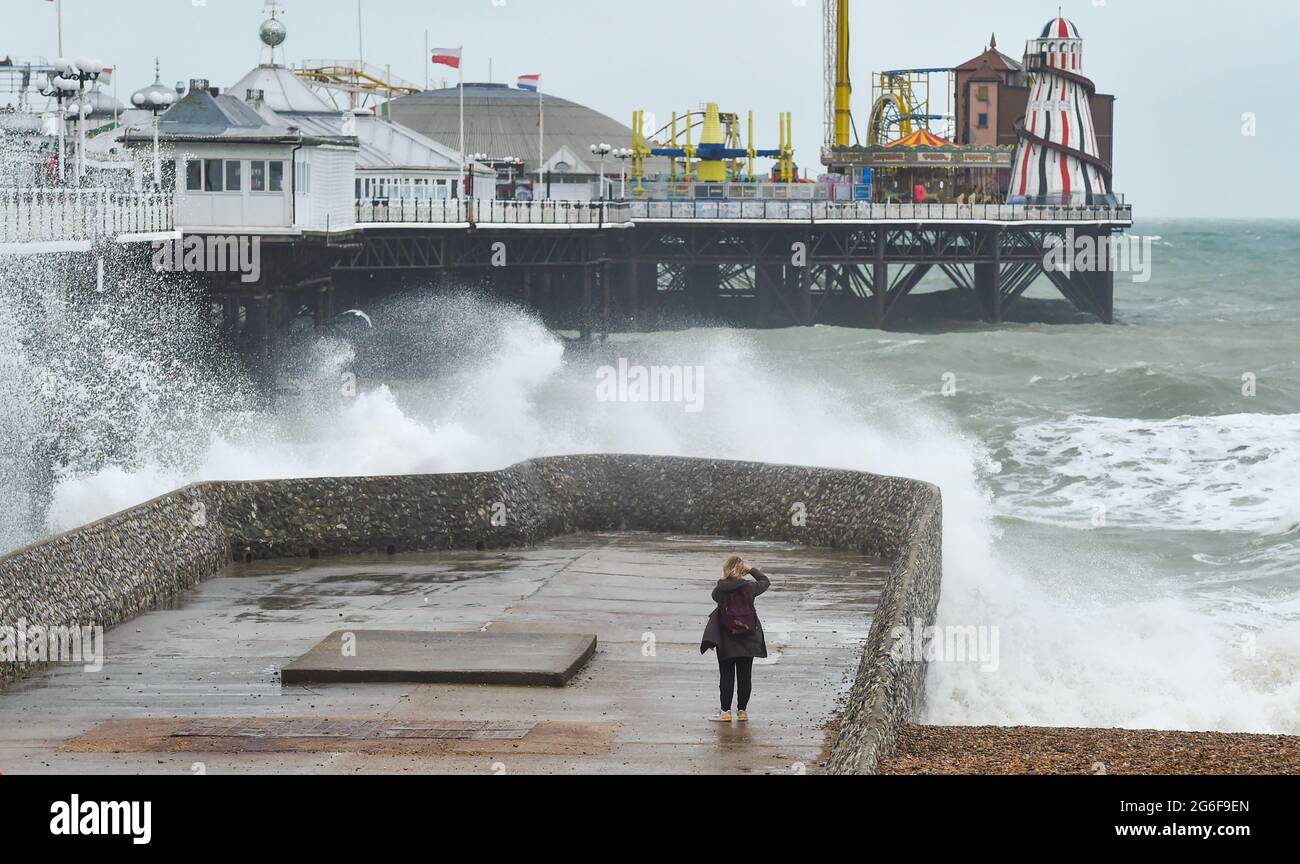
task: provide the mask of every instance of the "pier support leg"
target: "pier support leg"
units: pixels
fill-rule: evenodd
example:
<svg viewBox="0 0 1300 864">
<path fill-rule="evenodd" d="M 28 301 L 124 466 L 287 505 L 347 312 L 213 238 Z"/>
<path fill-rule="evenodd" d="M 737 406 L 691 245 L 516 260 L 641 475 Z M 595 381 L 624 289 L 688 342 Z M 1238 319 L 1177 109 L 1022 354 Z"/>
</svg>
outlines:
<svg viewBox="0 0 1300 864">
<path fill-rule="evenodd" d="M 334 317 L 333 305 L 334 301 L 334 290 L 332 282 L 320 286 L 316 290 L 314 311 L 314 320 L 315 330 L 318 335 L 324 333 Z"/>
<path fill-rule="evenodd" d="M 1097 316 L 1104 324 L 1112 324 L 1114 320 L 1114 273 L 1108 269 L 1100 272 L 1086 272 L 1076 271 L 1069 273 L 1063 273 L 1050 268 L 1043 271 L 1067 300 L 1079 311 Z"/>
<path fill-rule="evenodd" d="M 814 316 L 812 293 L 813 279 L 813 268 L 811 262 L 807 262 L 801 269 L 800 277 L 799 308 L 800 322 L 802 326 L 811 327 L 815 323 Z"/>
<path fill-rule="evenodd" d="M 980 303 L 982 318 L 989 323 L 999 324 L 1003 322 L 1003 314 L 1001 288 L 1001 265 L 996 263 L 976 263 L 974 267 L 975 290 Z"/>
<path fill-rule="evenodd" d="M 264 293 L 251 298 L 248 318 L 251 325 L 250 362 L 255 380 L 265 385 L 271 385 L 271 355 L 273 336 L 271 322 L 271 308 L 272 298 L 270 294 Z"/>
<path fill-rule="evenodd" d="M 584 343 L 591 343 L 594 324 L 593 294 L 594 265 L 583 265 L 581 279 L 580 327 L 579 338 Z"/>
<path fill-rule="evenodd" d="M 991 262 L 977 263 L 973 266 L 974 276 L 974 286 L 984 320 L 990 323 L 1001 324 L 1004 319 L 1002 288 L 1002 270 L 1001 253 L 1003 238 L 1000 230 L 992 233 L 993 260 Z"/>
<path fill-rule="evenodd" d="M 607 261 L 600 265 L 601 307 L 601 319 L 600 323 L 602 339 L 607 339 L 610 333 L 611 313 L 612 284 L 613 265 Z"/>
<path fill-rule="evenodd" d="M 719 264 L 708 262 L 689 264 L 687 271 L 687 290 L 694 313 L 710 322 L 716 317 L 721 287 L 721 268 Z"/>
<path fill-rule="evenodd" d="M 540 275 L 540 296 L 538 304 L 538 310 L 543 322 L 548 321 L 548 315 L 554 307 L 553 288 L 553 276 L 552 269 L 548 267 L 541 270 Z"/>
<path fill-rule="evenodd" d="M 756 311 L 754 325 L 761 328 L 770 327 L 772 310 L 772 302 L 780 284 L 780 265 L 768 263 L 759 263 L 756 268 Z"/>
<path fill-rule="evenodd" d="M 885 229 L 877 229 L 873 263 L 872 286 L 872 326 L 877 329 L 885 328 L 888 307 L 889 277 L 889 268 L 886 258 L 886 243 L 887 239 Z"/>
<path fill-rule="evenodd" d="M 632 258 L 625 269 L 623 289 L 623 309 L 626 327 L 629 331 L 634 332 L 639 329 L 641 271 L 643 266 L 639 260 Z"/>
<path fill-rule="evenodd" d="M 1114 294 L 1115 272 L 1108 265 L 1105 269 L 1095 274 L 1095 280 L 1097 303 L 1103 323 L 1109 325 L 1114 323 Z"/>
</svg>

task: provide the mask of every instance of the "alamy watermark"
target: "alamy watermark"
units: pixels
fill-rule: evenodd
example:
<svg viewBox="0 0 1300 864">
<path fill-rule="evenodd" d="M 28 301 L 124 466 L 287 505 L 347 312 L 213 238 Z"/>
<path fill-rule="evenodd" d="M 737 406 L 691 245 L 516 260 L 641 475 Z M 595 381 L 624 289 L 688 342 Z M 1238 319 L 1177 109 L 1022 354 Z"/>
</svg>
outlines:
<svg viewBox="0 0 1300 864">
<path fill-rule="evenodd" d="M 619 358 L 617 366 L 604 366 L 597 370 L 596 398 L 600 402 L 649 403 L 664 403 L 683 404 L 687 414 L 701 413 L 704 408 L 704 366 L 644 366 L 631 364 L 627 358 Z"/>
<path fill-rule="evenodd" d="M 1152 249 L 1155 238 L 1150 236 L 1095 236 L 1090 234 L 1078 235 L 1072 227 L 1066 231 L 1064 236 L 1054 235 L 1046 239 L 1043 263 L 1044 268 L 1049 271 L 1065 273 L 1078 272 L 1132 272 L 1132 282 L 1137 283 L 1148 283 L 1151 277 Z"/>
<path fill-rule="evenodd" d="M 892 628 L 890 636 L 892 642 L 890 654 L 893 659 L 900 662 L 955 663 L 978 663 L 983 672 L 996 672 L 1000 668 L 999 627 L 977 626 L 942 626 L 922 627 L 918 621 L 910 628 L 903 626 Z"/>
<path fill-rule="evenodd" d="M 259 282 L 261 273 L 261 240 L 260 236 L 235 235 L 192 235 L 172 240 L 154 242 L 153 247 L 153 265 L 155 272 L 216 273 L 239 273 L 242 282 L 249 284 Z"/>
<path fill-rule="evenodd" d="M 0 662 L 22 665 L 51 664 L 83 664 L 84 671 L 94 673 L 101 671 L 104 665 L 104 630 L 102 626 L 72 626 L 31 624 L 23 618 L 11 625 L 0 625 Z"/>
</svg>

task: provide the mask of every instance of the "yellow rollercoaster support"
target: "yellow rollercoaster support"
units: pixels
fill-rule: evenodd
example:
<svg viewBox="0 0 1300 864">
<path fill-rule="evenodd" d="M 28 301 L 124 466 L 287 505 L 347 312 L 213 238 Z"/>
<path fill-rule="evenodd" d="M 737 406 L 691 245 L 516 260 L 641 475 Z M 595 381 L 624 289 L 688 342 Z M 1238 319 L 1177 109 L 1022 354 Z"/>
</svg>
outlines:
<svg viewBox="0 0 1300 864">
<path fill-rule="evenodd" d="M 754 143 L 754 124 L 753 111 L 748 112 L 748 132 L 747 155 L 747 178 L 751 183 L 754 179 L 754 165 L 756 157 L 756 149 Z"/>
<path fill-rule="evenodd" d="M 837 0 L 836 29 L 835 113 L 834 144 L 836 148 L 847 148 L 850 144 L 852 120 L 851 113 L 852 88 L 850 70 L 850 0 Z"/>
<path fill-rule="evenodd" d="M 786 183 L 794 183 L 794 157 L 792 112 L 783 112 L 780 116 L 780 129 L 781 133 L 779 166 L 780 172 L 780 181 Z"/>
<path fill-rule="evenodd" d="M 644 195 L 645 160 L 652 155 L 651 149 L 647 146 L 644 127 L 645 119 L 645 112 L 637 109 L 633 114 L 632 128 L 633 132 L 632 153 L 632 175 L 634 194 L 640 196 Z"/>
</svg>

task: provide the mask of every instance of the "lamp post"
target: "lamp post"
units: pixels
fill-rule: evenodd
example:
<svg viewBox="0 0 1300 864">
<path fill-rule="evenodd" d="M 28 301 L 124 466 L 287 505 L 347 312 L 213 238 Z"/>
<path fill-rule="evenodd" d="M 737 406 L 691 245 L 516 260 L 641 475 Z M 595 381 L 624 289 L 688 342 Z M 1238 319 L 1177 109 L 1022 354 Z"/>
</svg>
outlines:
<svg viewBox="0 0 1300 864">
<path fill-rule="evenodd" d="M 613 151 L 613 147 L 607 143 L 592 144 L 590 150 L 594 156 L 598 156 L 600 160 L 600 199 L 604 200 L 606 196 L 605 183 L 605 157 Z"/>
<path fill-rule="evenodd" d="M 86 119 L 91 110 L 86 89 L 87 84 L 98 80 L 104 69 L 103 63 L 93 58 L 79 57 L 72 66 L 62 72 L 64 78 L 77 82 L 79 93 L 74 109 L 78 117 L 78 156 L 76 178 L 79 186 L 85 179 Z"/>
<path fill-rule="evenodd" d="M 618 148 L 613 151 L 613 156 L 620 161 L 621 165 L 620 200 L 626 200 L 626 181 L 627 177 L 626 166 L 627 160 L 634 156 L 633 151 L 629 148 Z"/>
<path fill-rule="evenodd" d="M 58 107 L 58 178 L 61 184 L 66 180 L 65 162 L 66 158 L 66 115 L 65 102 L 72 98 L 78 87 L 78 83 L 66 74 L 73 67 L 66 59 L 58 58 L 53 65 L 56 74 L 54 78 L 43 76 L 37 81 L 37 89 L 45 97 L 55 99 Z"/>
<path fill-rule="evenodd" d="M 176 94 L 161 83 L 158 61 L 156 58 L 156 77 L 154 83 L 135 92 L 131 98 L 132 104 L 140 109 L 150 111 L 153 116 L 153 180 L 155 188 L 161 187 L 161 165 L 159 139 L 161 114 L 167 111 L 176 101 Z"/>
<path fill-rule="evenodd" d="M 524 160 L 513 156 L 507 159 L 509 195 L 510 200 L 515 200 L 515 193 L 514 178 L 517 172 L 522 178 L 523 170 Z"/>
<path fill-rule="evenodd" d="M 477 164 L 481 163 L 494 168 L 489 162 L 490 156 L 485 153 L 475 153 L 467 155 L 468 168 L 468 172 L 466 180 L 466 197 L 473 198 L 473 185 L 474 169 Z M 496 191 L 494 182 L 493 195 L 494 200 L 496 197 Z"/>
</svg>

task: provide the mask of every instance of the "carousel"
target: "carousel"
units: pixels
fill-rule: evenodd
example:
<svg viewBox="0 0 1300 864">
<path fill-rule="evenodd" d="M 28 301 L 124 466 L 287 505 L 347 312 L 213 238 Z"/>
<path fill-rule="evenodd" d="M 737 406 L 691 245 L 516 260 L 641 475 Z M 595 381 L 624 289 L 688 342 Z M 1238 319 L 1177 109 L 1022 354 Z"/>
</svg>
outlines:
<svg viewBox="0 0 1300 864">
<path fill-rule="evenodd" d="M 871 185 L 872 199 L 878 203 L 956 203 L 965 204 L 996 203 L 1005 196 L 1015 148 L 959 145 L 926 129 L 920 129 L 899 139 L 880 145 L 848 148 L 839 153 L 851 167 L 855 183 Z"/>
</svg>

